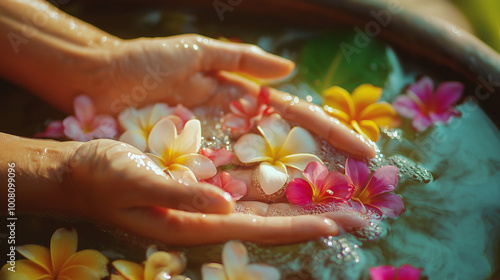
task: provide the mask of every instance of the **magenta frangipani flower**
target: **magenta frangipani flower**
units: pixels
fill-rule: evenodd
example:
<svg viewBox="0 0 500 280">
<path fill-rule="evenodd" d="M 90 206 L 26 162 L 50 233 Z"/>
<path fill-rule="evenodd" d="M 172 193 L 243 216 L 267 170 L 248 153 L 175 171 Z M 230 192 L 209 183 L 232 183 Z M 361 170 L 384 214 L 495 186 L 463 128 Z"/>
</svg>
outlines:
<svg viewBox="0 0 500 280">
<path fill-rule="evenodd" d="M 258 98 L 252 95 L 248 94 L 244 96 L 237 101 L 231 101 L 229 105 L 231 112 L 224 117 L 224 126 L 231 128 L 232 131 L 238 133 L 246 133 L 259 121 L 265 116 L 271 115 L 274 111 L 273 107 L 268 106 L 270 91 L 265 87 L 261 87 Z"/>
<path fill-rule="evenodd" d="M 117 132 L 117 122 L 113 117 L 104 114 L 98 115 L 94 106 L 90 98 L 84 95 L 80 95 L 74 99 L 74 108 L 75 116 L 68 116 L 62 121 L 54 121 L 50 123 L 45 131 L 34 136 L 41 137 L 59 138 L 66 137 L 73 140 L 80 141 L 89 141 L 93 139 L 106 138 L 112 138 L 116 136 Z"/>
<path fill-rule="evenodd" d="M 397 97 L 393 104 L 399 115 L 413 119 L 412 124 L 413 128 L 417 131 L 423 131 L 433 124 L 438 123 L 448 124 L 452 116 L 460 116 L 460 112 L 451 106 L 460 99 L 465 86 L 462 83 L 454 81 L 441 82 L 434 94 L 434 82 L 428 77 L 423 77 L 417 82 L 411 85 L 408 90 L 407 94 Z"/>
<path fill-rule="evenodd" d="M 394 218 L 400 216 L 405 210 L 403 201 L 401 197 L 393 193 L 389 193 L 396 188 L 398 181 L 397 173 L 398 169 L 394 166 L 388 165 L 381 167 L 370 176 L 370 171 L 365 162 L 350 158 L 346 160 L 345 173 L 355 187 L 355 191 L 352 197 L 353 203 L 360 207 L 361 211 L 367 214 L 376 214 L 376 217 L 380 218 L 384 215 L 390 218 Z"/>
<path fill-rule="evenodd" d="M 247 186 L 245 182 L 241 180 L 237 179 L 233 179 L 231 175 L 227 172 L 224 171 L 220 173 L 209 179 L 202 181 L 216 186 L 231 194 L 231 195 L 235 201 L 240 199 L 247 194 Z"/>
<path fill-rule="evenodd" d="M 291 203 L 299 205 L 304 205 L 321 203 L 344 202 L 349 200 L 352 196 L 354 191 L 354 187 L 350 181 L 345 175 L 338 172 L 329 172 L 327 168 L 322 164 L 317 162 L 310 162 L 304 170 L 304 176 L 307 180 L 307 181 L 301 178 L 295 178 L 290 181 L 286 191 L 286 196 Z"/>
<path fill-rule="evenodd" d="M 403 264 L 398 270 L 393 266 L 387 266 L 372 267 L 369 269 L 370 273 L 370 279 L 373 280 L 420 280 L 421 270 L 416 268 L 415 268 L 408 264 Z"/>
</svg>

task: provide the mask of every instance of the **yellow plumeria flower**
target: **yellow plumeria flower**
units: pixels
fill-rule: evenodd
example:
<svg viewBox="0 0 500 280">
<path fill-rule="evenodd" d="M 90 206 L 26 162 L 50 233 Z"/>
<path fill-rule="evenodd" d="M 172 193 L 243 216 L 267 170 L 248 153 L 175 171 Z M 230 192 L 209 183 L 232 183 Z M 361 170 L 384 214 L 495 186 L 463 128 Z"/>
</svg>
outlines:
<svg viewBox="0 0 500 280">
<path fill-rule="evenodd" d="M 146 261 L 142 265 L 132 262 L 124 260 L 118 260 L 113 262 L 112 264 L 119 274 L 118 275 L 114 274 L 111 276 L 111 280 L 168 280 L 166 279 L 175 280 L 185 280 L 190 279 L 184 275 L 180 275 L 185 269 L 187 262 L 186 257 L 181 253 L 170 253 L 162 251 L 155 251 L 157 250 L 149 248 L 148 251 L 148 256 Z"/>
<path fill-rule="evenodd" d="M 357 132 L 375 142 L 379 139 L 380 133 L 379 126 L 386 127 L 393 127 L 397 126 L 399 119 L 395 110 L 392 105 L 386 102 L 377 102 L 380 98 L 383 90 L 370 84 L 362 84 L 352 91 L 351 95 L 344 89 L 338 86 L 334 86 L 324 91 L 323 95 L 324 109 L 344 124 Z"/>
<path fill-rule="evenodd" d="M 4 266 L 0 274 L 0 279 L 13 280 L 20 280 L 24 279 L 29 280 L 33 279 L 54 280 L 86 280 L 101 279 L 109 275 L 107 268 L 108 259 L 98 251 L 88 249 L 77 252 L 77 233 L 75 229 L 69 231 L 61 227 L 53 233 L 50 244 L 50 249 L 37 245 L 31 244 L 18 247 L 17 251 L 27 259 L 16 261 L 15 273 L 6 269 L 9 265 Z"/>
</svg>

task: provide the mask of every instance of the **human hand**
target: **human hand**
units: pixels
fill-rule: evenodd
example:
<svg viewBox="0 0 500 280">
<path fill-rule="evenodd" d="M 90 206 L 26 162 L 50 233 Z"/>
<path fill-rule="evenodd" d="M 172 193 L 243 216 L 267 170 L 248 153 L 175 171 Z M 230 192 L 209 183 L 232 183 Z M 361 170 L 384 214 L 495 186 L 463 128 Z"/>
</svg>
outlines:
<svg viewBox="0 0 500 280">
<path fill-rule="evenodd" d="M 117 46 L 112 46 L 111 62 L 103 75 L 96 75 L 98 80 L 88 84 L 92 87 L 87 90 L 87 94 L 93 98 L 100 112 L 118 113 L 128 107 L 140 107 L 155 102 L 166 102 L 171 105 L 180 103 L 188 107 L 200 105 L 227 106 L 229 98 L 234 99 L 244 94 L 252 94 L 256 97 L 260 90 L 257 84 L 227 71 L 240 73 L 262 79 L 272 79 L 281 78 L 289 74 L 294 68 L 293 62 L 265 52 L 253 45 L 224 42 L 197 35 L 183 35 L 166 38 L 144 38 L 120 42 Z M 328 140 L 331 144 L 356 156 L 363 157 L 375 157 L 377 145 L 355 133 L 327 114 L 320 107 L 277 90 L 271 90 L 269 102 L 285 118 L 301 125 Z"/>
<path fill-rule="evenodd" d="M 97 220 L 123 228 L 139 235 L 173 245 L 191 245 L 222 242 L 231 239 L 238 239 L 273 244 L 303 241 L 326 235 L 337 235 L 340 227 L 349 228 L 362 226 L 366 222 L 357 215 L 331 213 L 319 216 L 266 217 L 238 214 L 231 214 L 234 204 L 229 195 L 218 188 L 207 184 L 197 183 L 186 185 L 175 181 L 169 177 L 141 152 L 130 145 L 110 140 L 95 140 L 83 144 L 75 151 L 69 163 L 72 170 L 66 174 L 65 181 L 66 192 L 75 211 Z M 254 207 L 263 208 L 262 203 Z"/>
</svg>

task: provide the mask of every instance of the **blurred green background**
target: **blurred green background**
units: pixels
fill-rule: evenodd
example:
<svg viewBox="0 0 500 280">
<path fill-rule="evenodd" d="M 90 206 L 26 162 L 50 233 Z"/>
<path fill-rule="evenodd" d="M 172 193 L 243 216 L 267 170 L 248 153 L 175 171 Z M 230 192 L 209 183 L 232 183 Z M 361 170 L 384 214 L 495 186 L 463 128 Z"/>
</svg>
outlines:
<svg viewBox="0 0 500 280">
<path fill-rule="evenodd" d="M 500 53 L 500 0 L 452 0 L 456 5 L 468 19 L 473 28 L 476 35 L 498 52 Z"/>
</svg>

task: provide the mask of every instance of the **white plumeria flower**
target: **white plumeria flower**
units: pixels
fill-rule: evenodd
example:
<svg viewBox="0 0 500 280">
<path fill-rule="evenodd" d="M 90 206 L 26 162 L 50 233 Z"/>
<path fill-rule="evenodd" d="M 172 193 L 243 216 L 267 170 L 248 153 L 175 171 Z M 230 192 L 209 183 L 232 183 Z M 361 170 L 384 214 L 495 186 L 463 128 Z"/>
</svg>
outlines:
<svg viewBox="0 0 500 280">
<path fill-rule="evenodd" d="M 316 145 L 314 140 L 307 130 L 297 126 L 291 129 L 288 123 L 277 114 L 273 114 L 259 122 L 258 129 L 263 136 L 255 134 L 247 134 L 240 137 L 234 145 L 234 152 L 241 162 L 246 163 L 251 163 L 262 162 L 258 167 L 260 187 L 265 194 L 270 195 L 276 193 L 286 184 L 288 177 L 287 167 L 298 169 L 303 171 L 308 164 L 313 161 L 323 163 L 317 156 L 312 154 L 316 149 Z"/>
<path fill-rule="evenodd" d="M 193 114 L 186 108 L 181 105 L 174 107 L 170 107 L 164 103 L 156 103 L 156 104 L 148 106 L 141 109 L 129 108 L 120 113 L 119 118 L 119 122 L 126 131 L 120 136 L 119 140 L 130 144 L 144 152 L 148 149 L 148 138 L 151 131 L 154 126 L 162 117 L 171 116 L 177 116 L 178 120 L 177 124 L 181 123 L 183 124 L 188 120 L 192 118 Z"/>
<path fill-rule="evenodd" d="M 223 246 L 222 259 L 223 264 L 211 263 L 203 265 L 201 271 L 203 280 L 237 280 L 241 279 L 250 280 L 278 280 L 281 278 L 279 270 L 271 266 L 260 264 L 249 264 L 249 261 L 247 251 L 244 245 L 238 241 L 229 241 Z"/>
<path fill-rule="evenodd" d="M 201 126 L 199 120 L 194 119 L 187 122 L 182 132 L 178 136 L 176 127 L 173 121 L 167 118 L 162 118 L 152 129 L 148 139 L 149 147 L 152 153 L 146 153 L 157 165 L 165 171 L 173 178 L 177 180 L 190 181 L 194 180 L 212 178 L 216 173 L 216 168 L 212 161 L 207 157 L 196 153 L 199 151 L 201 143 Z"/>
</svg>

